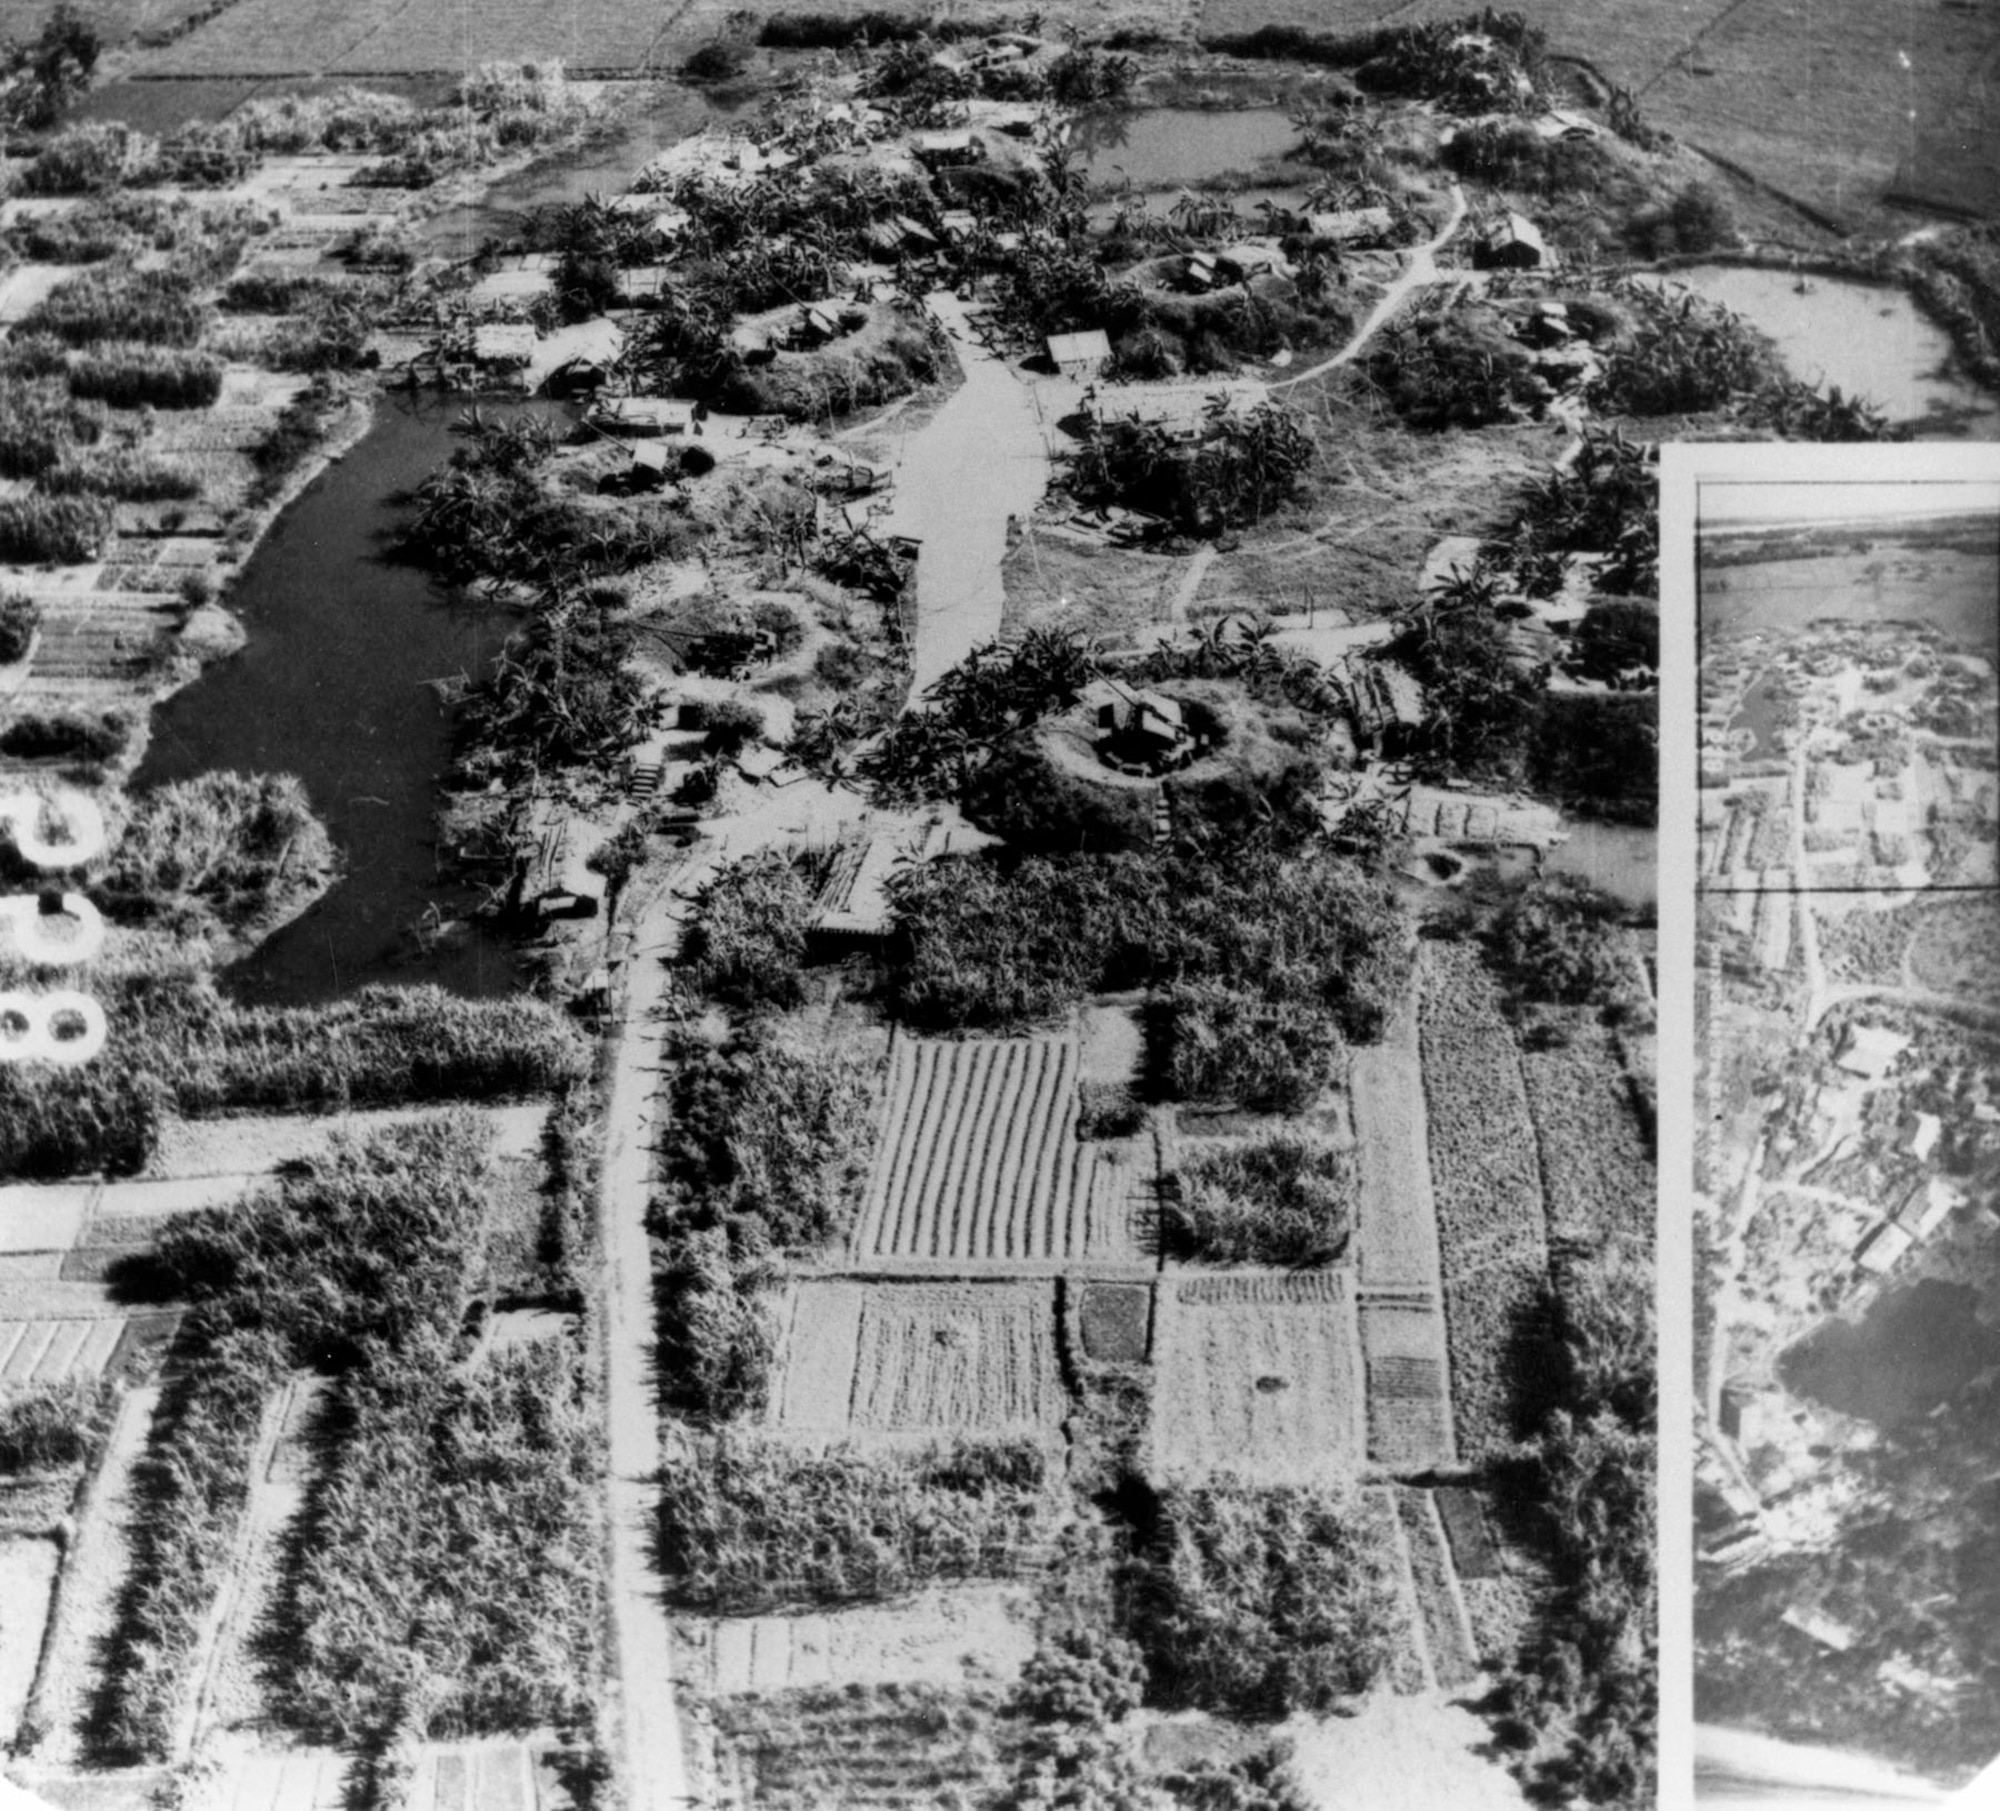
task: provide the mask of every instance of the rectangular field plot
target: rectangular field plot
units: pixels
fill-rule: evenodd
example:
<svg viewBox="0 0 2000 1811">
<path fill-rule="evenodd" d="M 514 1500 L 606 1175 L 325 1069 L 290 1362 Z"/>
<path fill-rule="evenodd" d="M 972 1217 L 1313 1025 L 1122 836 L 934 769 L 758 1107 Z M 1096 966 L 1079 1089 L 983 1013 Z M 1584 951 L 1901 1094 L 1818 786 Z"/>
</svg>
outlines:
<svg viewBox="0 0 2000 1811">
<path fill-rule="evenodd" d="M 1033 1591 L 1018 1584 L 972 1584 L 928 1589 L 894 1605 L 857 1607 L 815 1614 L 730 1618 L 712 1625 L 709 1690 L 719 1695 L 831 1686 L 985 1682 L 1011 1685 L 1034 1650 Z"/>
<path fill-rule="evenodd" d="M 1355 1047 L 1350 1054 L 1349 1087 L 1359 1166 L 1358 1242 L 1362 1282 L 1367 1286 L 1436 1288 L 1439 1264 L 1435 1205 L 1427 1145 L 1422 1074 L 1414 1012 L 1401 1009 L 1378 1044 Z"/>
<path fill-rule="evenodd" d="M 1450 1405 L 1446 1395 L 1444 1327 L 1441 1315 L 1430 1305 L 1363 1302 L 1358 1313 L 1366 1379 L 1367 1454 L 1373 1463 L 1398 1471 L 1418 1470 L 1450 1461 L 1452 1454 Z"/>
<path fill-rule="evenodd" d="M 1228 1472 L 1258 1484 L 1304 1484 L 1350 1477 L 1360 1468 L 1362 1450 L 1361 1374 L 1353 1298 L 1344 1272 L 1311 1273 L 1241 1272 L 1204 1276 L 1181 1274 L 1163 1278 L 1157 1298 L 1154 1335 L 1156 1382 L 1151 1438 L 1153 1470 L 1161 1476 L 1193 1480 Z"/>
<path fill-rule="evenodd" d="M 124 1334 L 126 1321 L 117 1315 L 96 1317 L 0 1321 L 0 1387 L 73 1378 L 101 1376 L 109 1366 Z"/>
<path fill-rule="evenodd" d="M 1073 1037 L 899 1041 L 892 1060 L 885 1125 L 852 1254 L 857 1263 L 1038 1263 L 1083 1259 L 1130 1260 L 1139 1256 L 1133 1232 L 1133 1202 L 1146 1177 L 1145 1167 L 1076 1138 L 1078 1051 Z"/>
<path fill-rule="evenodd" d="M 873 1284 L 808 1279 L 796 1284 L 778 1355 L 769 1419 L 787 1432 L 835 1436 L 858 1432 L 920 1436 L 959 1432 L 1049 1432 L 1058 1426 L 1069 1408 L 1056 1353 L 1053 1283 Z"/>
<path fill-rule="evenodd" d="M 529 61 L 563 60 L 573 69 L 631 69 L 642 65 L 670 15 L 669 10 L 628 0 L 569 0 L 561 6 L 531 5 L 512 0 L 470 8 L 460 0 L 242 0 L 147 63 L 149 74 L 346 75 L 464 71 L 488 60 Z"/>
</svg>

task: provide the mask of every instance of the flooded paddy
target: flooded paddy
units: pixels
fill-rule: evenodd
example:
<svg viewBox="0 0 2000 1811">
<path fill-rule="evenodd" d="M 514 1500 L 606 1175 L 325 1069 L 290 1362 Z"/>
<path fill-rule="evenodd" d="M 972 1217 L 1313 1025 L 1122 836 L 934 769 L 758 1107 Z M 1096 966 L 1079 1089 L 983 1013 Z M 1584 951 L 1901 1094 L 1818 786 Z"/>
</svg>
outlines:
<svg viewBox="0 0 2000 1811">
<path fill-rule="evenodd" d="M 1886 1426 L 1927 1413 L 1952 1396 L 1983 1369 L 2000 1361 L 2000 1328 L 1978 1318 L 1979 1294 L 1972 1286 L 1929 1278 L 1880 1294 L 1859 1322 L 1832 1318 L 1788 1349 L 1779 1360 L 1779 1373 L 1789 1389 L 1837 1411 Z"/>
<path fill-rule="evenodd" d="M 1782 694 L 1773 675 L 1765 674 L 1759 676 L 1745 692 L 1730 727 L 1748 734 L 1742 753 L 1750 760 L 1783 753 L 1779 738 Z"/>
<path fill-rule="evenodd" d="M 1128 182 L 1140 190 L 1197 186 L 1233 175 L 1248 175 L 1294 148 L 1299 134 L 1283 108 L 1228 109 L 1162 108 L 1144 111 L 1105 112 L 1082 116 L 1074 125 L 1071 141 L 1091 185 L 1113 185 Z"/>
<path fill-rule="evenodd" d="M 2000 436 L 2000 401 L 1959 372 L 1949 335 L 1922 313 L 1910 293 L 1896 286 L 1822 276 L 1797 276 L 1787 270 L 1715 264 L 1694 266 L 1651 281 L 1683 287 L 1744 317 L 1773 341 L 1791 374 L 1803 381 L 1837 386 L 1844 394 L 1870 399 L 1894 423 L 1914 425 L 1934 434 L 1980 438 Z"/>
<path fill-rule="evenodd" d="M 221 769 L 296 773 L 342 854 L 343 876 L 320 902 L 223 975 L 230 992 L 247 1001 L 293 1003 L 327 1000 L 372 981 L 434 981 L 466 994 L 502 993 L 514 979 L 509 947 L 472 930 L 424 954 L 408 934 L 431 906 L 451 917 L 471 902 L 439 883 L 433 821 L 437 778 L 449 761 L 450 720 L 430 680 L 484 676 L 516 622 L 511 613 L 475 596 L 444 595 L 419 570 L 390 560 L 396 501 L 445 457 L 464 401 L 385 397 L 367 436 L 286 509 L 225 599 L 247 629 L 247 645 L 159 708 L 135 788 Z"/>
</svg>

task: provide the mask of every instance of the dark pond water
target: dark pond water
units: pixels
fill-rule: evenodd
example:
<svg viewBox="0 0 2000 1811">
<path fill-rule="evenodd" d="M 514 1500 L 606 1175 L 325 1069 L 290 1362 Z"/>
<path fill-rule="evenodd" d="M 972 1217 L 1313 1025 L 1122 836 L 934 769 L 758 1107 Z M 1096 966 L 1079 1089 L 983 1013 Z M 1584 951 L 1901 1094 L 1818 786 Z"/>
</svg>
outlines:
<svg viewBox="0 0 2000 1811">
<path fill-rule="evenodd" d="M 223 975 L 238 999 L 286 1003 L 325 1000 L 372 981 L 434 981 L 467 995 L 504 992 L 514 980 L 510 947 L 473 929 L 423 953 L 409 933 L 432 905 L 449 918 L 471 902 L 439 881 L 433 819 L 437 777 L 449 760 L 449 720 L 429 680 L 486 674 L 517 619 L 483 599 L 440 592 L 421 572 L 386 558 L 401 511 L 395 501 L 446 456 L 463 400 L 384 398 L 368 436 L 294 502 L 254 554 L 226 600 L 247 628 L 247 645 L 158 710 L 138 786 L 224 769 L 298 774 L 345 858 L 345 875 L 321 902 Z"/>
<path fill-rule="evenodd" d="M 2000 1361 L 2000 1328 L 1977 1319 L 1978 1292 L 1970 1286 L 1928 1279 L 1880 1295 L 1859 1323 L 1832 1318 L 1785 1352 L 1778 1368 L 1788 1388 L 1840 1412 L 1886 1426 L 1927 1412 L 1944 1402 L 1981 1370 Z"/>
<path fill-rule="evenodd" d="M 1657 833 L 1650 827 L 1606 822 L 1583 818 L 1566 818 L 1567 840 L 1551 847 L 1543 857 L 1543 871 L 1570 874 L 1637 908 L 1654 907 L 1658 898 Z"/>
<path fill-rule="evenodd" d="M 492 186 L 479 201 L 445 209 L 418 224 L 417 237 L 428 251 L 448 257 L 470 257 L 487 238 L 504 238 L 518 230 L 524 216 L 538 207 L 575 203 L 593 195 L 608 197 L 624 192 L 652 157 L 706 126 L 724 122 L 739 108 L 690 89 L 662 86 L 620 114 L 615 125 L 583 147 L 540 162 Z"/>
<path fill-rule="evenodd" d="M 1294 147 L 1298 133 L 1282 108 L 1227 110 L 1163 108 L 1139 112 L 1104 112 L 1082 116 L 1073 127 L 1072 143 L 1091 184 L 1115 184 L 1128 180 L 1139 189 L 1180 187 L 1254 169 Z"/>
<path fill-rule="evenodd" d="M 1763 674 L 1748 687 L 1730 727 L 1748 730 L 1752 739 L 1746 751 L 1749 759 L 1778 755 L 1778 719 L 1780 700 L 1771 677 Z"/>
</svg>

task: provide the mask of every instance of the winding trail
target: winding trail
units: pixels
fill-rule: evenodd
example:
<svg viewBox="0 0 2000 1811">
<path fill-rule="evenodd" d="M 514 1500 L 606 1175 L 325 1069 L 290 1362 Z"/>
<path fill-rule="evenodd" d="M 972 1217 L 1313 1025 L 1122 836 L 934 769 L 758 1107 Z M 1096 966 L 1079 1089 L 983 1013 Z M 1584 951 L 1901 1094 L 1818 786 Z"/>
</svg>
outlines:
<svg viewBox="0 0 2000 1811">
<path fill-rule="evenodd" d="M 1434 238 L 1412 249 L 1406 267 L 1387 287 L 1371 312 L 1339 352 L 1304 371 L 1274 382 L 1270 387 L 1274 391 L 1296 386 L 1352 362 L 1416 289 L 1442 281 L 1434 256 L 1454 237 L 1465 218 L 1467 206 L 1462 188 L 1455 183 L 1451 189 L 1451 213 Z"/>
</svg>

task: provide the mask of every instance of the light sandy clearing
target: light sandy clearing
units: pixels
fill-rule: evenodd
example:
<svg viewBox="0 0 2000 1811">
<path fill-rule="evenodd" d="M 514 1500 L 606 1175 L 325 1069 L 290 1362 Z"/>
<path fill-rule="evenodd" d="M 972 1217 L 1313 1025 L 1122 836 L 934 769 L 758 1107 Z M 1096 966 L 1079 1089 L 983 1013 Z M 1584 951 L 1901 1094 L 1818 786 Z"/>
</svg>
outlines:
<svg viewBox="0 0 2000 1811">
<path fill-rule="evenodd" d="M 29 1697 L 45 1631 L 59 1556 L 55 1541 L 40 1537 L 0 1539 L 0 1744 L 13 1742 Z"/>
<path fill-rule="evenodd" d="M 976 1584 L 928 1589 L 901 1603 L 806 1615 L 729 1619 L 713 1624 L 709 1649 L 710 1689 L 717 1694 L 831 1686 L 988 1683 L 1006 1686 L 1016 1680 L 1035 1646 L 1033 1590 L 1019 1584 Z"/>
<path fill-rule="evenodd" d="M 1351 1714 L 1329 1719 L 1295 1718 L 1280 1730 L 1295 1743 L 1293 1768 L 1310 1797 L 1327 1811 L 1364 1807 L 1370 1811 L 1525 1811 L 1529 1803 L 1516 1782 L 1498 1765 L 1478 1751 L 1491 1743 L 1491 1733 L 1480 1718 L 1442 1692 L 1404 1696 L 1381 1690 Z"/>
</svg>

